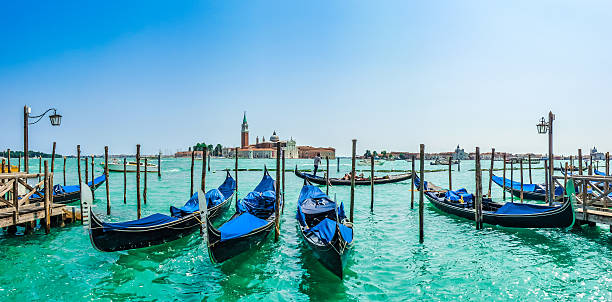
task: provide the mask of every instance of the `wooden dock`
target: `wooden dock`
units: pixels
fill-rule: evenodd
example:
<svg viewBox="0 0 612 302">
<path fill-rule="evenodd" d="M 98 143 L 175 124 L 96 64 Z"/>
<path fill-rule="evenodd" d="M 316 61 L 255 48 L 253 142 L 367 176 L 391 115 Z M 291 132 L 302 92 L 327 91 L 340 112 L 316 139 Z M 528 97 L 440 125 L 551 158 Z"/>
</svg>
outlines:
<svg viewBox="0 0 612 302">
<path fill-rule="evenodd" d="M 26 230 L 31 229 L 37 220 L 41 220 L 41 225 L 45 225 L 45 230 L 48 235 L 52 222 L 62 224 L 67 215 L 74 218 L 77 214 L 71 214 L 75 211 L 62 204 L 57 204 L 53 203 L 53 173 L 49 173 L 47 162 L 45 162 L 45 173 L 28 174 L 19 172 L 15 173 L 5 173 L 0 175 L 0 228 L 8 228 L 9 232 L 14 232 L 17 226 L 24 226 Z M 41 179 L 36 185 L 32 186 L 28 184 L 27 179 Z M 44 197 L 36 202 L 31 202 L 31 198 L 34 194 L 40 195 Z"/>
<path fill-rule="evenodd" d="M 576 203 L 574 206 L 575 218 L 578 225 L 588 224 L 593 225 L 597 223 L 609 225 L 612 232 L 612 198 L 609 196 L 612 192 L 612 176 L 588 175 L 569 175 L 567 176 L 556 176 L 552 177 L 559 186 L 563 180 L 565 186 L 570 179 L 574 181 L 574 186 L 577 190 L 574 196 Z"/>
</svg>

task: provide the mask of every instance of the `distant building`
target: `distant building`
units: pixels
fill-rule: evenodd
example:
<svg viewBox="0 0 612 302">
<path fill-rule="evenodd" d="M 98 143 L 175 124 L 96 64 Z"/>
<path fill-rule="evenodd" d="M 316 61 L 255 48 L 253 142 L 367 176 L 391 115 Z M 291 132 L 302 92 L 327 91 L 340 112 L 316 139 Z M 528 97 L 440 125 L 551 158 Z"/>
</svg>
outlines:
<svg viewBox="0 0 612 302">
<path fill-rule="evenodd" d="M 299 158 L 313 158 L 319 154 L 320 154 L 321 158 L 329 157 L 329 159 L 335 159 L 335 148 L 329 147 L 325 148 L 321 148 L 308 146 L 298 146 L 297 148 L 298 150 Z"/>
<path fill-rule="evenodd" d="M 590 157 L 591 156 L 593 160 L 605 160 L 605 156 L 604 153 L 598 152 L 598 151 L 595 146 L 594 146 L 590 153 Z"/>
<path fill-rule="evenodd" d="M 246 111 L 244 112 L 243 121 L 241 127 L 241 148 L 245 148 L 249 146 L 249 139 L 248 124 L 246 118 Z"/>
<path fill-rule="evenodd" d="M 458 144 L 457 146 L 452 156 L 453 156 L 453 159 L 458 160 L 464 160 L 469 159 L 469 154 L 464 151 L 464 149 L 460 148 L 460 147 Z"/>
<path fill-rule="evenodd" d="M 251 145 L 249 143 L 249 136 L 248 125 L 245 112 L 243 116 L 243 119 L 241 127 L 241 145 L 238 151 L 238 158 L 276 158 L 277 154 L 276 153 L 277 143 L 280 143 L 282 149 L 285 153 L 285 157 L 289 159 L 306 158 L 314 157 L 317 154 L 311 155 L 314 152 L 319 152 L 324 158 L 325 154 L 331 158 L 335 158 L 335 148 L 316 148 L 308 146 L 300 146 L 298 147 L 296 142 L 292 137 L 288 140 L 281 140 L 275 130 L 269 138 L 269 141 L 266 140 L 265 136 L 261 136 L 261 141 L 259 136 L 256 137 L 255 144 Z M 235 157 L 236 148 L 222 148 L 222 157 Z"/>
</svg>

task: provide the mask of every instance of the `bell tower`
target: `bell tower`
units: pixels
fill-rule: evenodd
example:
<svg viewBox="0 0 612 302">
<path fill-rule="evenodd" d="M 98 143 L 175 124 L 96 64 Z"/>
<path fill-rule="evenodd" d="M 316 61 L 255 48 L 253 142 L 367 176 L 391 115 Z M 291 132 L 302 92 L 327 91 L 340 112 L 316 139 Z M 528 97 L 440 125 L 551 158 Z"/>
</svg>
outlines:
<svg viewBox="0 0 612 302">
<path fill-rule="evenodd" d="M 245 148 L 248 147 L 249 143 L 248 122 L 247 124 L 246 114 L 246 110 L 244 113 L 242 125 L 241 130 L 241 148 Z"/>
</svg>

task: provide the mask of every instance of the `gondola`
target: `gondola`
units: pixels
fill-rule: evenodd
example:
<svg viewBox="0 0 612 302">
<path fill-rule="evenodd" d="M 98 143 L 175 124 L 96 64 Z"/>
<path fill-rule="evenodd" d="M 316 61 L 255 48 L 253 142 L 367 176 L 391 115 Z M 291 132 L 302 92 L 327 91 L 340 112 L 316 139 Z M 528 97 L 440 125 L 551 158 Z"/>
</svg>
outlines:
<svg viewBox="0 0 612 302">
<path fill-rule="evenodd" d="M 571 199 L 564 198 L 566 201 L 561 205 L 552 206 L 509 202 L 502 204 L 494 202 L 489 198 L 483 198 L 482 203 L 482 208 L 483 222 L 487 224 L 518 228 L 568 228 L 573 226 L 575 218 Z M 424 184 L 424 194 L 431 203 L 438 209 L 444 212 L 471 220 L 475 220 L 474 200 L 474 195 L 469 193 L 464 189 L 453 191 L 445 190 L 425 181 Z M 572 179 L 568 183 L 568 197 L 574 193 Z M 420 180 L 417 176 L 414 177 L 415 184 L 419 189 Z"/>
<path fill-rule="evenodd" d="M 353 243 L 353 224 L 349 222 L 345 214 L 343 203 L 338 204 L 332 200 L 317 187 L 304 180 L 304 184 L 301 190 L 298 200 L 296 218 L 298 221 L 301 236 L 313 253 L 316 258 L 328 269 L 337 276 L 342 279 L 343 275 L 343 268 L 345 265 L 348 257 L 348 253 Z"/>
<path fill-rule="evenodd" d="M 59 204 L 67 204 L 79 200 L 80 196 L 80 186 L 76 185 L 64 186 L 57 184 L 53 186 L 53 202 Z M 105 182 L 107 177 L 103 174 L 94 179 L 94 180 L 87 183 L 91 190 L 95 190 Z M 34 193 L 30 199 L 30 203 L 41 202 L 44 197 L 42 193 L 40 194 Z"/>
<path fill-rule="evenodd" d="M 381 177 L 374 177 L 374 184 L 381 184 L 394 183 L 403 181 L 407 180 L 411 178 L 411 173 L 407 173 L 403 174 L 389 175 Z M 295 170 L 295 175 L 300 178 L 305 179 L 312 183 L 322 185 L 326 185 L 326 179 L 323 177 L 301 172 L 298 171 L 297 166 Z M 329 183 L 332 185 L 344 185 L 351 186 L 351 179 L 329 178 Z M 371 183 L 370 179 L 362 178 L 356 178 L 355 185 L 370 185 Z"/>
<path fill-rule="evenodd" d="M 546 184 L 523 184 L 523 199 L 545 201 L 546 199 Z M 509 192 L 515 196 L 520 198 L 521 194 L 521 183 L 507 179 L 502 178 L 495 175 L 492 175 L 492 181 L 504 189 L 504 181 L 505 183 L 505 190 Z M 564 191 L 563 187 L 559 186 L 555 186 L 555 199 L 557 199 L 563 195 Z"/>
<path fill-rule="evenodd" d="M 92 245 L 100 251 L 108 252 L 147 247 L 161 244 L 175 240 L 190 234 L 201 227 L 199 207 L 200 203 L 208 205 L 209 219 L 215 219 L 228 208 L 236 188 L 236 183 L 228 171 L 226 178 L 222 185 L 215 189 L 210 190 L 205 194 L 194 193 L 192 197 L 180 208 L 170 206 L 170 216 L 158 213 L 136 220 L 118 223 L 107 223 L 102 221 L 90 210 L 89 234 Z M 205 201 L 200 196 L 205 195 Z"/>
<path fill-rule="evenodd" d="M 214 227 L 209 219 L 205 219 L 207 242 L 210 260 L 214 263 L 221 263 L 256 246 L 260 245 L 266 238 L 275 225 L 276 193 L 275 183 L 269 174 L 266 168 L 262 179 L 254 190 L 246 195 L 246 197 L 236 202 L 236 212 L 230 219 L 218 228 Z"/>
</svg>

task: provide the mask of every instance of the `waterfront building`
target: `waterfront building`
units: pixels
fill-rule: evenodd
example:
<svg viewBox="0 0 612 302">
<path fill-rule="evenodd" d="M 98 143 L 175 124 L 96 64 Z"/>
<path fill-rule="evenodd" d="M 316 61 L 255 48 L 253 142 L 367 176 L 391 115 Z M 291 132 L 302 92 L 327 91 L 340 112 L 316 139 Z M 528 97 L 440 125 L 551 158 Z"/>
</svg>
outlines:
<svg viewBox="0 0 612 302">
<path fill-rule="evenodd" d="M 594 146 L 590 153 L 590 157 L 591 156 L 593 160 L 605 160 L 605 154 L 601 152 L 598 152 L 598 151 L 595 146 Z"/>
<path fill-rule="evenodd" d="M 469 154 L 464 151 L 464 149 L 460 148 L 460 147 L 458 144 L 453 154 L 453 159 L 458 160 L 464 160 L 469 159 Z"/>
</svg>

